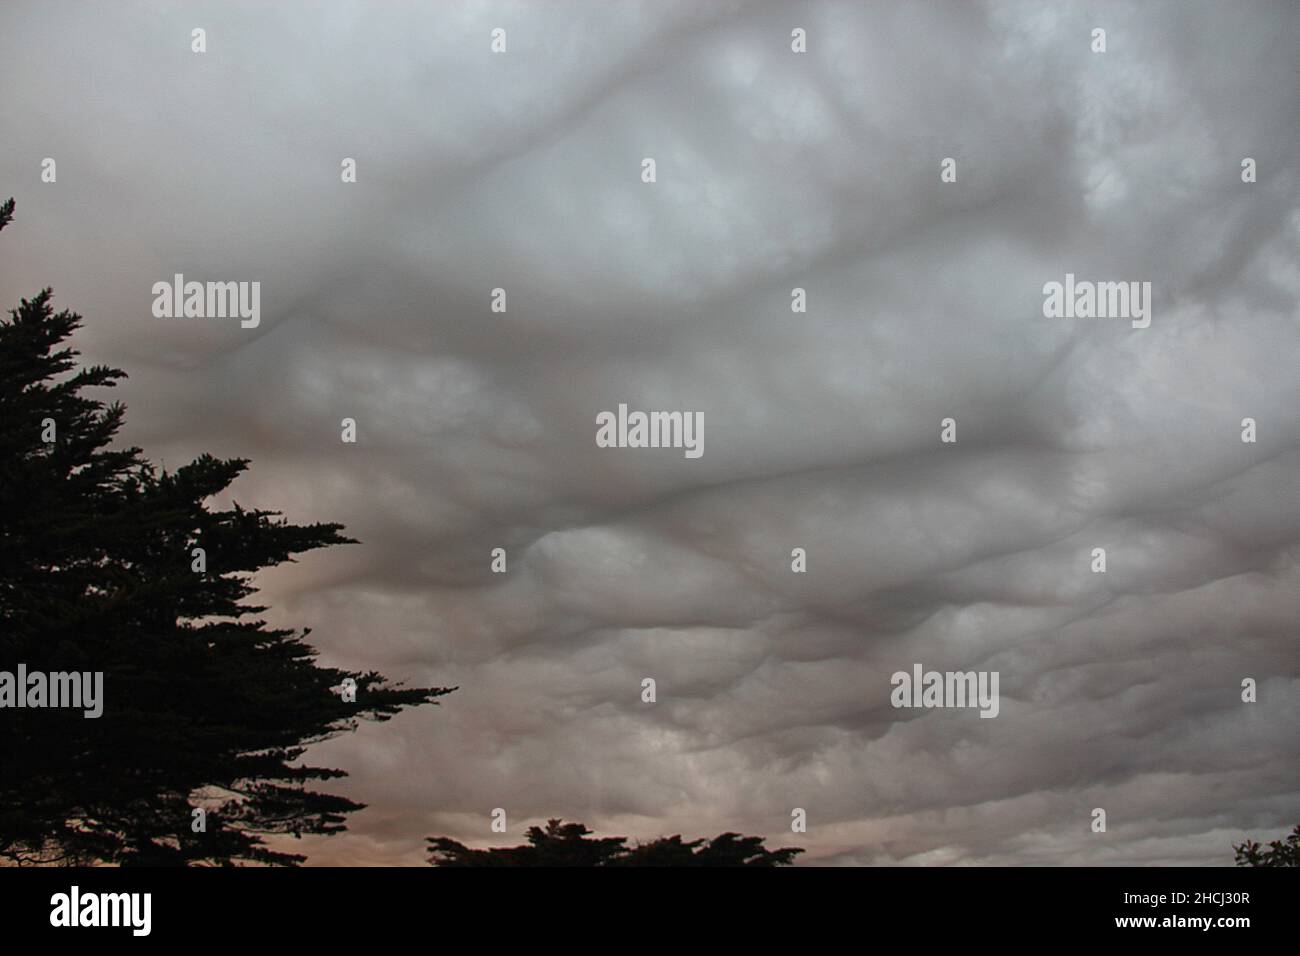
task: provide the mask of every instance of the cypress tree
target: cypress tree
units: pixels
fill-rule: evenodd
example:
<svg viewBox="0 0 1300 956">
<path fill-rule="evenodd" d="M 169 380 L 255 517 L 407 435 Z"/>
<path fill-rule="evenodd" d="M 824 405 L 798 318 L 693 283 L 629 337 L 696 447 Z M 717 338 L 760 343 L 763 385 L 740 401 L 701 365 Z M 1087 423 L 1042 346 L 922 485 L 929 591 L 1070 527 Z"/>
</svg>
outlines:
<svg viewBox="0 0 1300 956">
<path fill-rule="evenodd" d="M 320 666 L 304 631 L 272 629 L 258 616 L 267 609 L 247 600 L 256 592 L 250 575 L 310 550 L 352 543 L 339 524 L 294 525 L 272 511 L 214 508 L 210 501 L 248 467 L 248 460 L 202 456 L 175 471 L 157 470 L 137 448 L 112 448 L 126 409 L 87 394 L 116 385 L 126 373 L 104 366 L 80 367 L 68 340 L 82 323 L 79 314 L 54 310 L 48 287 L 0 320 L 0 671 L 103 673 L 102 716 L 88 719 L 80 709 L 0 708 L 0 858 L 19 863 L 216 864 L 297 864 L 303 856 L 269 848 L 266 836 L 337 833 L 361 804 L 314 789 L 319 782 L 346 775 L 341 770 L 301 764 L 307 745 L 356 729 L 360 720 L 385 721 L 404 708 L 435 702 L 448 688 L 403 688 L 374 672 L 356 673 Z M 0 206 L 0 230 L 11 221 L 13 199 Z M 347 680 L 355 681 L 355 702 L 339 691 Z"/>
</svg>

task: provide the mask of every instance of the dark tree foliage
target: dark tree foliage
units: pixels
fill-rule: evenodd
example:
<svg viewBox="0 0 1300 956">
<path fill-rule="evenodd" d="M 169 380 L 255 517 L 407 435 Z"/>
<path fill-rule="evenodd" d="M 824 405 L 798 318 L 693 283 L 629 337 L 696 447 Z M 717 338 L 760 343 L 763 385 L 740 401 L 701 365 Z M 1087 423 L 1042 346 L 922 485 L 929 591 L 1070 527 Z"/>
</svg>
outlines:
<svg viewBox="0 0 1300 956">
<path fill-rule="evenodd" d="M 431 865 L 447 867 L 553 867 L 692 866 L 705 867 L 738 866 L 767 867 L 790 865 L 803 848 L 793 847 L 771 850 L 763 846 L 763 838 L 724 833 L 710 840 L 683 841 L 679 835 L 661 838 L 648 843 L 627 846 L 627 837 L 588 838 L 592 831 L 580 823 L 564 823 L 558 819 L 550 819 L 545 828 L 531 827 L 527 832 L 528 844 L 506 848 L 474 849 L 446 837 L 428 838 Z"/>
<path fill-rule="evenodd" d="M 1259 843 L 1249 840 L 1234 846 L 1236 866 L 1265 867 L 1300 867 L 1300 825 L 1298 825 L 1282 840 L 1271 841 L 1265 850 Z"/>
<path fill-rule="evenodd" d="M 110 449 L 125 408 L 85 396 L 86 390 L 113 386 L 126 374 L 108 367 L 76 367 L 77 352 L 63 344 L 81 324 L 78 314 L 53 310 L 47 288 L 0 320 L 0 670 L 103 672 L 103 716 L 93 720 L 67 709 L 0 709 L 0 859 L 18 863 L 219 864 L 297 864 L 303 856 L 271 850 L 263 838 L 270 834 L 330 834 L 344 829 L 345 815 L 364 805 L 313 790 L 312 783 L 346 775 L 340 770 L 300 765 L 306 745 L 355 729 L 360 719 L 383 721 L 409 706 L 433 702 L 450 689 L 391 686 L 379 673 L 351 673 L 318 665 L 306 632 L 270 629 L 257 617 L 265 608 L 249 603 L 252 572 L 293 560 L 291 554 L 351 542 L 336 524 L 292 525 L 272 511 L 209 508 L 205 502 L 228 487 L 248 463 L 203 456 L 173 472 L 156 471 L 137 448 Z M 356 681 L 356 703 L 346 702 L 338 689 L 346 677 Z M 206 832 L 192 832 L 194 807 L 207 810 Z M 206 572 L 192 570 L 193 547 L 206 549 Z M 0 207 L 0 229 L 12 219 L 13 200 Z M 55 424 L 56 441 L 43 441 L 47 420 Z"/>
</svg>

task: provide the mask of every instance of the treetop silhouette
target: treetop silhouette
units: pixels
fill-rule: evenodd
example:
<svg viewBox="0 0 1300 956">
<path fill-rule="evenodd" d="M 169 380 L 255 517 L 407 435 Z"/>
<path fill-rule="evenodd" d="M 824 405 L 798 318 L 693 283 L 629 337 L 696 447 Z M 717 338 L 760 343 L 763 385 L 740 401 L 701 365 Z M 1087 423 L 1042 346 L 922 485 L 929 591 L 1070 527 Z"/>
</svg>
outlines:
<svg viewBox="0 0 1300 956">
<path fill-rule="evenodd" d="M 705 867 L 736 866 L 769 867 L 790 865 L 803 848 L 791 847 L 772 850 L 765 847 L 763 838 L 724 832 L 715 838 L 683 841 L 680 835 L 660 838 L 647 843 L 628 846 L 626 837 L 588 838 L 592 832 L 583 824 L 550 819 L 544 829 L 536 826 L 527 829 L 527 844 L 503 848 L 472 848 L 446 837 L 428 838 L 431 864 L 444 867 L 551 867 L 694 866 Z"/>
<path fill-rule="evenodd" d="M 1300 867 L 1300 825 L 1296 825 L 1282 840 L 1269 841 L 1267 850 L 1257 842 L 1248 839 L 1241 844 L 1234 846 L 1236 865 L 1254 867 Z"/>
</svg>

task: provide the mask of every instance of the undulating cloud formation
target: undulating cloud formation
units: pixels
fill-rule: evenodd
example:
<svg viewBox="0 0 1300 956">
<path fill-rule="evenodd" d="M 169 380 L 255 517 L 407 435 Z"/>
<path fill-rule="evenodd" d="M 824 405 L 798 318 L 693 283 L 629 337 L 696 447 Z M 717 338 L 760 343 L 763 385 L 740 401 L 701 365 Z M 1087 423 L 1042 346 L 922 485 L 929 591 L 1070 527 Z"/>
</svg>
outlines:
<svg viewBox="0 0 1300 956">
<path fill-rule="evenodd" d="M 200 452 L 252 458 L 234 498 L 305 522 L 339 520 L 363 544 L 307 557 L 262 579 L 273 624 L 310 627 L 327 663 L 460 690 L 441 704 L 321 745 L 312 759 L 351 772 L 335 789 L 368 804 L 342 836 L 296 844 L 315 863 L 420 863 L 433 833 L 480 845 L 519 843 L 524 826 L 557 816 L 630 837 L 741 831 L 808 848 L 800 864 L 1231 863 L 1231 842 L 1300 823 L 1300 375 L 1300 8 L 1294 3 L 581 2 L 358 4 L 5 4 L 0 10 L 0 192 L 19 203 L 0 269 L 5 308 L 47 284 L 88 322 L 78 342 L 87 360 L 126 368 L 127 441 L 173 469 Z M 891 707 L 891 675 L 917 665 L 1000 673 L 1000 713 Z M 179 272 L 188 279 L 261 281 L 261 323 L 153 317 L 151 286 Z M 597 447 L 596 415 L 619 407 L 701 412 L 704 452 Z M 1044 317 L 1045 283 L 1081 280 L 1151 282 L 1151 320 Z M 507 810 L 510 833 L 489 832 L 495 807 Z M 57 159 L 57 183 L 41 182 L 43 158 Z M 357 421 L 357 443 L 339 441 L 345 417 Z M 807 811 L 807 833 L 791 833 L 793 809 Z M 492 549 L 506 549 L 507 572 L 492 573 Z M 206 53 L 191 52 L 192 29 L 206 30 Z M 506 53 L 491 52 L 492 29 L 506 30 Z"/>
</svg>

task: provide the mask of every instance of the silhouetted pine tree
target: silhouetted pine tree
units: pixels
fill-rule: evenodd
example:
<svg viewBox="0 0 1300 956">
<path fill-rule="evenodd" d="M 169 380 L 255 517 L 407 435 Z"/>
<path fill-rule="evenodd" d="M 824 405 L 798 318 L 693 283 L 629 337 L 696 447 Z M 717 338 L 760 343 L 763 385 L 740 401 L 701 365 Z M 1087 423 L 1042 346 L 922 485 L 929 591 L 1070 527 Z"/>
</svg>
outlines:
<svg viewBox="0 0 1300 956">
<path fill-rule="evenodd" d="M 626 837 L 588 838 L 592 831 L 580 823 L 564 823 L 558 819 L 550 819 L 545 828 L 530 827 L 526 834 L 529 843 L 515 847 L 475 849 L 446 837 L 428 838 L 431 864 L 444 867 L 548 867 L 697 866 L 701 867 L 734 866 L 768 867 L 790 865 L 803 848 L 793 847 L 771 850 L 764 847 L 762 837 L 744 837 L 734 833 L 724 833 L 710 840 L 701 839 L 685 842 L 678 835 L 628 847 Z"/>
<path fill-rule="evenodd" d="M 103 716 L 86 720 L 81 710 L 0 709 L 0 857 L 19 862 L 158 864 L 298 863 L 302 856 L 271 851 L 262 838 L 269 834 L 333 833 L 344 829 L 345 815 L 363 805 L 312 790 L 313 782 L 346 775 L 340 770 L 297 765 L 306 745 L 356 728 L 358 719 L 386 720 L 404 707 L 433 702 L 449 689 L 393 687 L 379 673 L 352 673 L 319 666 L 304 633 L 270 629 L 256 616 L 266 608 L 243 603 L 254 592 L 249 575 L 307 550 L 351 542 L 336 524 L 292 525 L 275 512 L 210 509 L 204 502 L 228 487 L 248 463 L 203 456 L 172 473 L 155 471 L 136 448 L 109 449 L 125 411 L 82 394 L 93 387 L 111 387 L 126 374 L 107 367 L 76 368 L 77 352 L 63 344 L 81 324 L 78 314 L 53 311 L 47 288 L 0 320 L 0 671 L 103 671 Z M 356 681 L 356 703 L 345 702 L 337 689 L 346 677 Z M 206 832 L 193 832 L 193 807 L 207 808 Z M 192 571 L 193 547 L 206 551 L 206 572 Z M 0 229 L 12 218 L 13 200 L 0 207 Z M 45 442 L 52 421 L 56 438 Z"/>
</svg>

